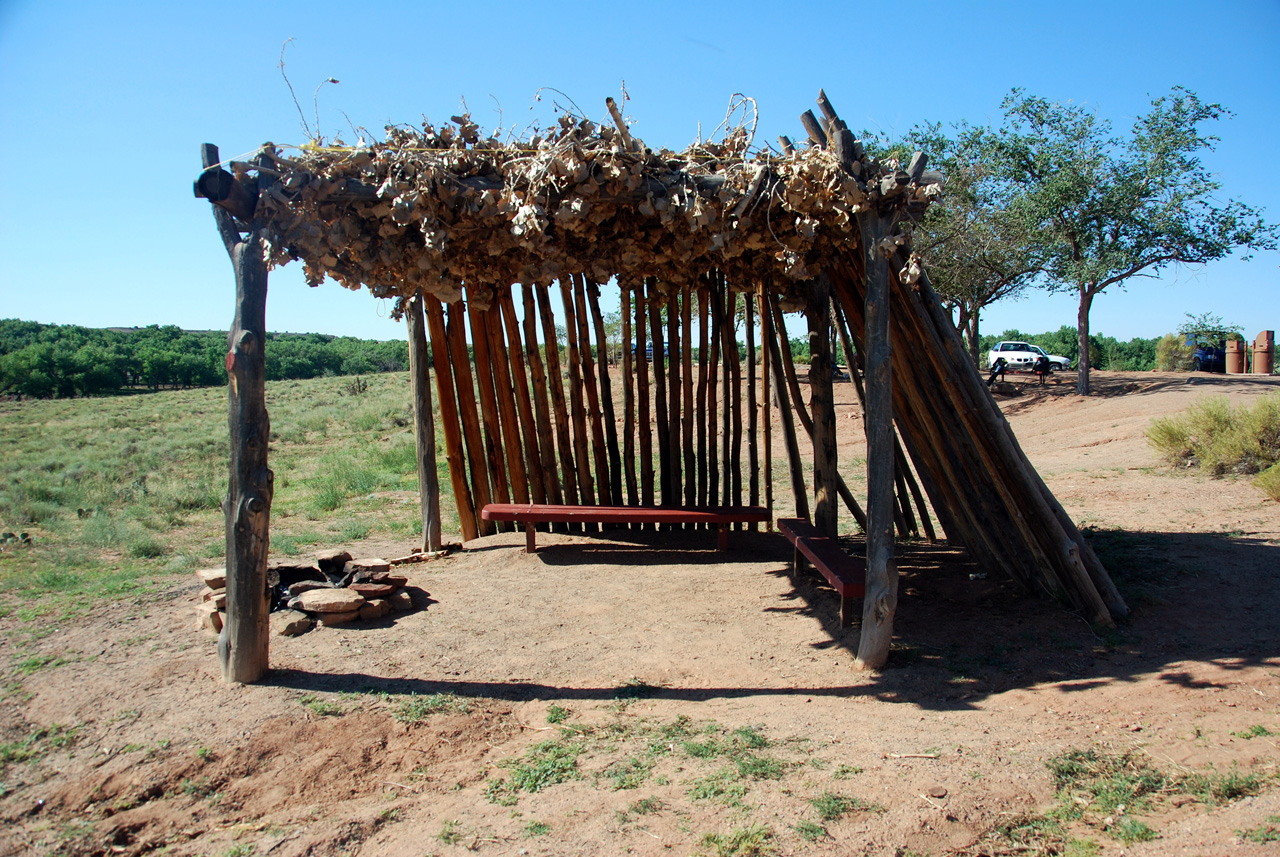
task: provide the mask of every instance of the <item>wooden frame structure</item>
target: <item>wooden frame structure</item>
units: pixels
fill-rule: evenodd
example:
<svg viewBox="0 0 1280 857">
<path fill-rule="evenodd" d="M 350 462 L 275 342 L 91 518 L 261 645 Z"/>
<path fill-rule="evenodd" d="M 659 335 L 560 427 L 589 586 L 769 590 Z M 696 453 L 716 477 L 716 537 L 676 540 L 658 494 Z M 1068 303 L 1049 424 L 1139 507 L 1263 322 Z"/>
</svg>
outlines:
<svg viewBox="0 0 1280 857">
<path fill-rule="evenodd" d="M 464 540 L 494 531 L 478 512 L 488 503 L 774 507 L 768 408 L 778 407 L 796 515 L 834 538 L 840 501 L 868 535 L 859 664 L 878 668 L 887 657 L 897 599 L 894 535 L 934 534 L 924 494 L 944 532 L 983 564 L 1065 601 L 1098 623 L 1111 624 L 1129 612 L 1103 566 L 1020 450 L 911 250 L 910 226 L 941 188 L 920 152 L 905 166 L 869 157 L 820 92 L 821 119 L 806 111 L 807 147 L 780 137 L 781 153 L 756 149 L 746 124 L 679 153 L 644 147 L 609 99 L 610 123 L 563 115 L 558 126 L 519 144 L 484 137 L 466 115 L 442 126 L 389 127 L 386 142 L 362 147 L 315 146 L 290 159 L 266 144 L 252 162 L 219 163 L 216 148 L 206 144 L 195 195 L 209 199 L 237 276 L 237 316 L 229 342 L 231 477 L 227 501 L 228 619 L 219 647 L 226 681 L 255 682 L 267 668 L 265 573 L 271 491 L 262 364 L 267 267 L 300 258 L 313 286 L 327 277 L 393 300 L 409 326 L 426 549 L 438 549 L 440 535 L 428 367 L 433 368 L 446 458 Z M 838 342 L 863 403 L 867 450 L 867 509 L 860 508 L 838 471 L 831 370 Z M 783 311 L 804 312 L 811 354 L 806 403 L 787 342 Z M 598 299 L 601 285 L 617 282 L 620 293 L 623 349 L 614 369 Z M 812 442 L 812 483 L 805 479 L 797 422 Z M 552 305 L 556 294 L 565 327 L 562 353 Z M 621 385 L 622 419 L 614 413 L 614 385 Z M 746 327 L 745 355 L 737 335 L 740 316 Z M 764 425 L 763 486 L 758 430 Z M 757 334 L 763 373 L 755 371 Z"/>
</svg>

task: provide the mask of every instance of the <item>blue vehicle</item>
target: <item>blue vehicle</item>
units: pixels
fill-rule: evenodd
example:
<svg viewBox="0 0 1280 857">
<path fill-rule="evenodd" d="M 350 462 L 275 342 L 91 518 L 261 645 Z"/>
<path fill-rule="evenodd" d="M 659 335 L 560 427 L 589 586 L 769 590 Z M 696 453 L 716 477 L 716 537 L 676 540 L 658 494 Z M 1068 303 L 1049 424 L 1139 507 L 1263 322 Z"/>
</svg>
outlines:
<svg viewBox="0 0 1280 857">
<path fill-rule="evenodd" d="M 1199 341 L 1194 334 L 1187 334 L 1185 341 L 1187 346 L 1194 349 L 1191 364 L 1192 371 L 1200 371 L 1223 374 L 1225 373 L 1225 352 L 1224 341 Z"/>
</svg>

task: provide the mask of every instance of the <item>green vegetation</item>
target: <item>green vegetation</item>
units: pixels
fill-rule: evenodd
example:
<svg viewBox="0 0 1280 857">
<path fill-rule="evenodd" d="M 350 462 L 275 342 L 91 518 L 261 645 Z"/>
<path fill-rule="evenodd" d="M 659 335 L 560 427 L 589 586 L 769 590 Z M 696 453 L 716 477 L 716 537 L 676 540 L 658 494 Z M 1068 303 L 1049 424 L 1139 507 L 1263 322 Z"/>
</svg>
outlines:
<svg viewBox="0 0 1280 857">
<path fill-rule="evenodd" d="M 300 701 L 303 706 L 313 713 L 319 716 L 342 716 L 345 712 L 342 706 L 336 703 L 320 699 L 313 694 L 309 694 L 302 697 Z"/>
<path fill-rule="evenodd" d="M 446 820 L 436 837 L 438 841 L 448 845 L 452 845 L 460 843 L 465 835 L 459 822 L 454 820 Z"/>
<path fill-rule="evenodd" d="M 1247 841 L 1257 843 L 1265 843 L 1280 842 L 1280 815 L 1272 815 L 1267 818 L 1265 823 L 1256 827 L 1245 830 L 1237 830 L 1234 834 Z"/>
<path fill-rule="evenodd" d="M 570 711 L 558 705 L 554 704 L 549 707 L 546 720 L 550 724 L 558 724 L 568 719 Z"/>
<path fill-rule="evenodd" d="M 792 826 L 792 830 L 797 833 L 800 837 L 810 842 L 816 842 L 828 836 L 828 831 L 823 826 L 807 820 L 803 820 Z"/>
<path fill-rule="evenodd" d="M 470 701 L 449 693 L 438 693 L 424 696 L 413 694 L 407 698 L 401 699 L 393 716 L 398 721 L 411 724 L 417 724 L 425 721 L 435 714 L 444 713 L 467 713 L 470 709 Z"/>
<path fill-rule="evenodd" d="M 1234 731 L 1230 733 L 1233 737 L 1243 738 L 1247 740 L 1259 737 L 1268 737 L 1276 734 L 1261 724 L 1255 724 L 1245 730 L 1239 731 Z"/>
<path fill-rule="evenodd" d="M 77 728 L 56 724 L 51 726 L 35 729 L 25 737 L 17 740 L 0 744 L 0 773 L 11 763 L 27 762 L 40 758 L 51 750 L 70 746 L 76 739 Z"/>
<path fill-rule="evenodd" d="M 119 330 L 52 325 L 7 319 L 0 321 L 0 395 L 17 395 L 32 398 L 61 398 L 108 395 L 136 389 L 188 388 L 226 385 L 227 334 L 223 331 L 184 331 L 172 325 Z M 317 334 L 269 334 L 266 353 L 267 380 L 294 380 L 339 375 L 360 375 L 402 371 L 408 367 L 407 341 L 394 340 L 383 342 Z"/>
<path fill-rule="evenodd" d="M 1261 490 L 1266 496 L 1275 501 L 1280 501 L 1280 463 L 1276 463 L 1260 473 L 1253 481 L 1253 485 Z"/>
<path fill-rule="evenodd" d="M 1195 466 L 1216 476 L 1227 474 L 1253 474 L 1273 467 L 1280 459 L 1280 393 L 1271 393 L 1258 399 L 1253 407 L 1234 407 L 1227 398 L 1209 398 L 1196 402 L 1181 415 L 1153 420 L 1146 433 L 1149 443 L 1172 465 L 1182 467 Z"/>
<path fill-rule="evenodd" d="M 866 803 L 855 797 L 850 797 L 827 791 L 821 795 L 809 801 L 823 821 L 829 822 L 838 820 L 847 813 L 857 810 L 882 811 L 882 808 L 875 804 Z"/>
<path fill-rule="evenodd" d="M 769 828 L 760 824 L 753 824 L 747 827 L 736 829 L 727 834 L 705 834 L 699 844 L 704 848 L 710 848 L 715 857 L 759 857 L 779 853 L 773 841 L 775 837 Z"/>
<path fill-rule="evenodd" d="M 551 830 L 551 826 L 544 822 L 534 820 L 530 820 L 524 825 L 523 832 L 526 837 L 537 837 L 547 835 Z"/>
</svg>

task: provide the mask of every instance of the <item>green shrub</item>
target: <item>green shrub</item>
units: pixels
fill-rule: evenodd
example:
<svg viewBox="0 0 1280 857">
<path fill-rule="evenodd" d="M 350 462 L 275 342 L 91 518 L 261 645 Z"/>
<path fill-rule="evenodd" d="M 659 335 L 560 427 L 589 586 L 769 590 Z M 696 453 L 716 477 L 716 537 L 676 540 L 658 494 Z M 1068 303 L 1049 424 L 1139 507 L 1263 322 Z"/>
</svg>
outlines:
<svg viewBox="0 0 1280 857">
<path fill-rule="evenodd" d="M 1168 461 L 1176 466 L 1196 466 L 1217 476 L 1228 473 L 1251 474 L 1271 468 L 1280 458 L 1280 393 L 1272 393 L 1260 398 L 1253 408 L 1232 406 L 1226 398 L 1210 398 L 1196 402 L 1181 416 L 1155 419 L 1145 432 L 1149 442 Z"/>
<path fill-rule="evenodd" d="M 1258 475 L 1253 484 L 1272 500 L 1280 502 L 1280 462 L 1273 465 Z"/>
<path fill-rule="evenodd" d="M 1160 371 L 1189 371 L 1191 367 L 1195 349 L 1185 344 L 1185 338 L 1169 333 L 1160 339 L 1156 346 L 1156 369 Z"/>
</svg>

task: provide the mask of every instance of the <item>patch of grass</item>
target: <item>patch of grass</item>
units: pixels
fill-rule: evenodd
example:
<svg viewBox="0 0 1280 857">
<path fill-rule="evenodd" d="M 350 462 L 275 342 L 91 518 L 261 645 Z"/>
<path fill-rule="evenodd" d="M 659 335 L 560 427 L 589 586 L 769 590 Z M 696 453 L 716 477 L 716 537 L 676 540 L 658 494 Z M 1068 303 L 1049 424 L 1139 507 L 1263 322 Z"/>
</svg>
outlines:
<svg viewBox="0 0 1280 857">
<path fill-rule="evenodd" d="M 1071 839 L 1064 844 L 1063 857 L 1097 857 L 1101 852 L 1101 846 L 1096 842 L 1090 839 Z"/>
<path fill-rule="evenodd" d="M 1276 463 L 1264 470 L 1251 483 L 1260 490 L 1271 500 L 1280 502 L 1280 463 Z"/>
<path fill-rule="evenodd" d="M 453 820 L 446 820 L 442 826 L 441 830 L 435 835 L 437 840 L 447 845 L 455 845 L 460 843 L 465 835 L 460 822 Z"/>
<path fill-rule="evenodd" d="M 1059 804 L 1057 815 L 1065 820 L 1081 819 L 1087 811 L 1095 814 L 1110 815 L 1122 804 L 1130 814 L 1148 806 L 1151 797 L 1171 785 L 1171 781 L 1137 754 L 1127 753 L 1113 757 L 1092 749 L 1083 751 L 1073 749 L 1049 760 L 1048 767 L 1053 778 Z"/>
<path fill-rule="evenodd" d="M 252 857 L 256 852 L 256 845 L 251 843 L 238 843 L 233 845 L 224 853 L 224 857 Z"/>
<path fill-rule="evenodd" d="M 59 655 L 38 655 L 29 657 L 20 661 L 16 665 L 16 669 L 21 673 L 28 676 L 47 668 L 55 668 L 70 662 L 65 658 Z"/>
<path fill-rule="evenodd" d="M 783 764 L 774 758 L 749 754 L 743 754 L 734 759 L 739 775 L 753 779 L 780 779 L 783 774 Z"/>
<path fill-rule="evenodd" d="M 574 741 L 550 740 L 534 745 L 520 759 L 506 760 L 499 764 L 509 770 L 509 777 L 491 780 L 486 787 L 486 797 L 492 802 L 501 805 L 514 805 L 518 792 L 537 792 L 556 784 L 582 778 L 576 762 L 585 749 L 584 743 Z"/>
<path fill-rule="evenodd" d="M 641 699 L 649 698 L 660 692 L 661 688 L 650 684 L 636 677 L 632 677 L 615 689 L 613 696 L 614 700 L 625 702 L 629 702 Z"/>
<path fill-rule="evenodd" d="M 1132 844 L 1136 842 L 1149 841 L 1155 839 L 1158 835 L 1155 830 L 1141 820 L 1126 815 L 1110 827 L 1108 832 L 1115 837 L 1126 844 Z"/>
<path fill-rule="evenodd" d="M 1256 723 L 1245 730 L 1239 731 L 1234 731 L 1230 733 L 1232 736 L 1248 740 L 1258 737 L 1268 737 L 1275 734 L 1266 727 Z"/>
<path fill-rule="evenodd" d="M 816 823 L 806 820 L 802 820 L 790 828 L 808 842 L 817 842 L 829 835 L 825 827 Z"/>
<path fill-rule="evenodd" d="M 1267 818 L 1264 824 L 1244 830 L 1236 830 L 1235 835 L 1248 842 L 1265 843 L 1280 842 L 1280 815 L 1272 815 Z"/>
<path fill-rule="evenodd" d="M 774 835 L 768 827 L 760 824 L 753 824 L 747 827 L 736 829 L 727 834 L 708 833 L 701 838 L 700 845 L 704 848 L 710 848 L 715 857 L 760 857 L 777 854 L 778 850 L 774 842 Z"/>
<path fill-rule="evenodd" d="M 558 724 L 567 720 L 570 715 L 570 711 L 558 705 L 554 704 L 549 707 L 547 714 L 546 721 L 550 724 Z"/>
<path fill-rule="evenodd" d="M 321 699 L 313 694 L 309 694 L 302 697 L 300 701 L 303 706 L 316 715 L 324 717 L 329 716 L 342 716 L 345 712 L 341 705 L 336 703 Z"/>
<path fill-rule="evenodd" d="M 636 756 L 629 756 L 609 764 L 605 769 L 602 776 L 611 781 L 612 790 L 626 790 L 639 788 L 647 779 L 654 765 L 653 760 Z"/>
<path fill-rule="evenodd" d="M 821 795 L 809 801 L 823 821 L 829 822 L 837 820 L 848 813 L 857 810 L 878 808 L 871 804 L 867 804 L 857 798 L 826 791 Z"/>
<path fill-rule="evenodd" d="M 839 780 L 850 779 L 855 776 L 862 773 L 863 769 L 859 766 L 846 764 L 840 764 L 832 774 L 832 777 Z"/>
<path fill-rule="evenodd" d="M 1178 783 L 1181 789 L 1200 798 L 1205 803 L 1211 805 L 1225 803 L 1259 793 L 1263 788 L 1264 778 L 1253 772 L 1243 773 L 1234 765 L 1231 770 L 1224 774 L 1213 772 L 1206 774 L 1192 774 L 1181 778 Z"/>
<path fill-rule="evenodd" d="M 738 806 L 746 794 L 747 788 L 740 775 L 736 770 L 726 768 L 707 776 L 696 778 L 687 792 L 693 800 L 711 800 L 730 806 Z"/>
<path fill-rule="evenodd" d="M 470 701 L 449 693 L 439 693 L 423 696 L 413 694 L 409 698 L 401 700 L 393 716 L 398 721 L 413 724 L 424 722 L 432 715 L 440 713 L 467 713 L 470 709 Z"/>
<path fill-rule="evenodd" d="M 524 836 L 530 838 L 544 836 L 551 832 L 551 826 L 547 823 L 534 820 L 530 820 L 524 825 L 523 830 Z"/>
<path fill-rule="evenodd" d="M 37 728 L 21 739 L 0 744 L 0 772 L 10 763 L 26 762 L 38 759 L 51 750 L 71 746 L 76 739 L 78 728 L 55 724 L 48 727 Z"/>
</svg>

